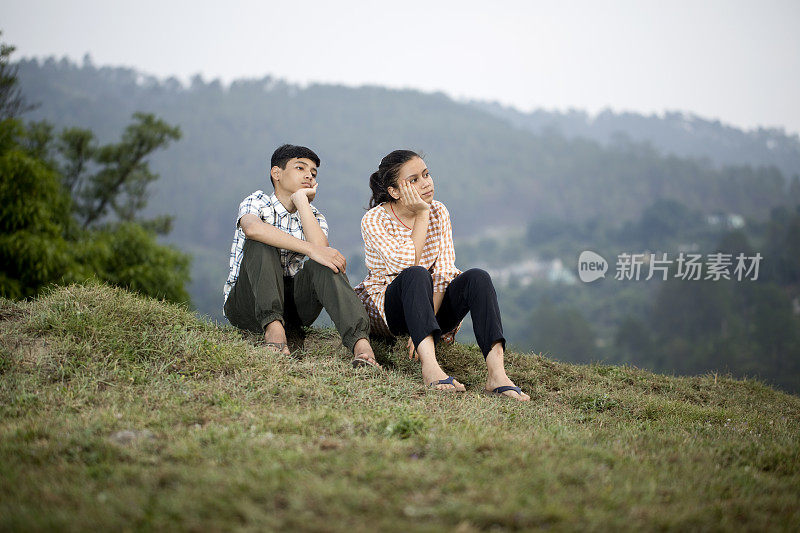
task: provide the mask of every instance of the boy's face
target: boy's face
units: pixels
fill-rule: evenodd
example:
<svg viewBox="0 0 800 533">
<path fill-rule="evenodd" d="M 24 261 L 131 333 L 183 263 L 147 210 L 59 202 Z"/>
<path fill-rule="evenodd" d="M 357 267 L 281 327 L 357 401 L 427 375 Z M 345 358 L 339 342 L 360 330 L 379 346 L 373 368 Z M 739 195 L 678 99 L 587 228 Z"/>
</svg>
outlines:
<svg viewBox="0 0 800 533">
<path fill-rule="evenodd" d="M 275 183 L 275 188 L 291 194 L 303 188 L 313 188 L 316 184 L 317 168 L 314 162 L 306 158 L 292 158 L 286 164 L 286 168 L 283 169 L 278 166 L 271 167 L 271 176 Z"/>
</svg>

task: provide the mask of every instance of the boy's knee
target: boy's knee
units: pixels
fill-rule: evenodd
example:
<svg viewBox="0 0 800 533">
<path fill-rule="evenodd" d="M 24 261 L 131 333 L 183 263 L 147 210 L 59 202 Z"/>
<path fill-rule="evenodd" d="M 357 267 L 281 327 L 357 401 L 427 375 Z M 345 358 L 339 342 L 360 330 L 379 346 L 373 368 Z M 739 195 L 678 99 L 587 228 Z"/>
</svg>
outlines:
<svg viewBox="0 0 800 533">
<path fill-rule="evenodd" d="M 307 270 L 309 275 L 313 278 L 318 279 L 335 279 L 345 283 L 349 286 L 350 284 L 348 279 L 345 273 L 341 271 L 335 272 L 330 268 L 315 261 L 309 259 L 304 262 L 303 270 Z"/>
<path fill-rule="evenodd" d="M 262 242 L 251 239 L 246 239 L 243 248 L 243 253 L 249 255 L 254 253 L 258 253 L 272 255 L 279 258 L 279 250 L 272 246 Z"/>
<path fill-rule="evenodd" d="M 334 271 L 328 267 L 321 264 L 311 259 L 307 259 L 303 265 L 303 269 L 306 269 L 309 273 L 319 275 L 328 275 L 333 276 L 337 274 Z"/>
</svg>

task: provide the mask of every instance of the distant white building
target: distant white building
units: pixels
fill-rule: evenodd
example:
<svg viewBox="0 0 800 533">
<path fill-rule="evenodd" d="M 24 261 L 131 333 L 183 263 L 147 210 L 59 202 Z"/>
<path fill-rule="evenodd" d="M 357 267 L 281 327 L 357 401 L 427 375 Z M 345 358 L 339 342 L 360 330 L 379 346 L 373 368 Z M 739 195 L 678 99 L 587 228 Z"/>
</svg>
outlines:
<svg viewBox="0 0 800 533">
<path fill-rule="evenodd" d="M 745 226 L 745 221 L 744 217 L 738 214 L 714 214 L 710 215 L 707 215 L 706 220 L 707 224 L 711 226 L 719 226 L 730 229 L 738 229 Z"/>
<path fill-rule="evenodd" d="M 485 267 L 492 277 L 494 283 L 500 286 L 508 286 L 512 281 L 524 287 L 529 285 L 535 281 L 546 281 L 552 283 L 558 283 L 570 285 L 576 283 L 577 279 L 573 272 L 563 266 L 563 262 L 559 259 L 548 261 L 542 261 L 535 258 L 530 258 L 514 264 L 500 268 L 494 267 Z"/>
</svg>

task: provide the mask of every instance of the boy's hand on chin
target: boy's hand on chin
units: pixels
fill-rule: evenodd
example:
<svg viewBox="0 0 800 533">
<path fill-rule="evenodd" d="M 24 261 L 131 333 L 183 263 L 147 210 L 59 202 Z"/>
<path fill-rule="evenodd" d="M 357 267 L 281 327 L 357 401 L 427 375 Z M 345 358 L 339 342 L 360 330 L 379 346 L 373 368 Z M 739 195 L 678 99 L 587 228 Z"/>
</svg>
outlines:
<svg viewBox="0 0 800 533">
<path fill-rule="evenodd" d="M 313 187 L 307 188 L 302 188 L 298 190 L 294 193 L 290 197 L 295 206 L 302 205 L 302 202 L 306 200 L 309 202 L 313 201 L 315 197 L 318 185 L 316 183 Z"/>
</svg>

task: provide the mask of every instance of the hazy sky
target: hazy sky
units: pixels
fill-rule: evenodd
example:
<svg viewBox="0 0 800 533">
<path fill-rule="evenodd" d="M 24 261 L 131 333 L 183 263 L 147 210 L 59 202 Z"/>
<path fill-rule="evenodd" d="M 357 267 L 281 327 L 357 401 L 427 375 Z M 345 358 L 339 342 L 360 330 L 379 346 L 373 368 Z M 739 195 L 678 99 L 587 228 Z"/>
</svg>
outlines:
<svg viewBox="0 0 800 533">
<path fill-rule="evenodd" d="M 742 127 L 783 127 L 793 134 L 800 131 L 800 1 L 567 1 L 421 2 L 338 1 L 280 2 L 138 0 L 134 2 L 73 0 L 1 0 L 3 41 L 17 45 L 17 57 L 69 56 L 78 62 L 88 52 L 96 65 L 131 66 L 160 77 L 175 75 L 184 80 L 197 73 L 226 81 L 269 74 L 295 82 L 332 82 L 350 85 L 372 84 L 442 91 L 454 97 L 496 100 L 523 110 L 580 108 L 594 113 L 606 108 L 644 112 L 687 111 Z"/>
</svg>

